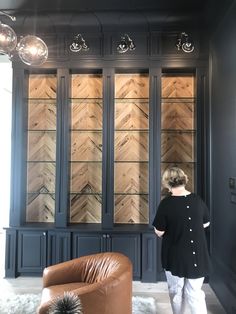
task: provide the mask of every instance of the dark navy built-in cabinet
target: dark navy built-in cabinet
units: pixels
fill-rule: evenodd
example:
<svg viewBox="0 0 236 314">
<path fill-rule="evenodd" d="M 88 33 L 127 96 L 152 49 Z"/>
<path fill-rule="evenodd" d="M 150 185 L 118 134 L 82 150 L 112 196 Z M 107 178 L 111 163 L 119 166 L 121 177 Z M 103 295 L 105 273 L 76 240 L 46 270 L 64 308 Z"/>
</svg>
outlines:
<svg viewBox="0 0 236 314">
<path fill-rule="evenodd" d="M 132 260 L 134 279 L 151 282 L 163 279 L 160 257 L 161 242 L 153 232 L 152 223 L 158 204 L 165 194 L 161 186 L 161 175 L 166 168 L 172 165 L 180 166 L 189 176 L 188 188 L 204 196 L 206 187 L 199 182 L 207 182 L 206 166 L 208 141 L 206 132 L 208 112 L 207 93 L 207 57 L 206 46 L 195 37 L 195 51 L 187 54 L 176 49 L 175 42 L 178 31 L 158 32 L 154 31 L 136 32 L 131 27 L 129 35 L 135 40 L 136 49 L 120 55 L 116 48 L 119 41 L 119 31 L 90 34 L 90 50 L 74 54 L 69 49 L 70 34 L 62 33 L 55 42 L 55 34 L 40 34 L 46 37 L 49 50 L 48 62 L 38 67 L 28 67 L 15 59 L 13 64 L 12 166 L 10 226 L 6 228 L 6 277 L 14 277 L 22 275 L 41 275 L 44 267 L 82 256 L 102 252 L 121 252 Z"/>
</svg>

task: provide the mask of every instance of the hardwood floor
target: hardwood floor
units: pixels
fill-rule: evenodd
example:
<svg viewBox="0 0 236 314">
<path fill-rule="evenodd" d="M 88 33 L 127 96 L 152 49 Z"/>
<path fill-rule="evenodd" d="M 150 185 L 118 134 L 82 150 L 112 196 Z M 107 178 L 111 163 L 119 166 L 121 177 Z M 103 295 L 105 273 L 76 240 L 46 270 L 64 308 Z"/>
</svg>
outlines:
<svg viewBox="0 0 236 314">
<path fill-rule="evenodd" d="M 20 277 L 13 279 L 4 279 L 4 254 L 0 254 L 0 291 L 6 293 L 24 294 L 33 293 L 41 293 L 42 287 L 42 277 Z M 156 299 L 157 313 L 160 314 L 172 314 L 171 308 L 169 300 L 168 291 L 166 282 L 150 283 L 143 283 L 139 281 L 133 281 L 133 295 L 141 296 L 146 297 L 152 297 Z M 219 302 L 210 286 L 208 284 L 204 284 L 203 289 L 205 292 L 208 311 L 208 314 L 226 314 L 226 313 Z M 1 250 L 5 251 L 4 248 L 4 238 L 0 231 L 0 244 Z M 188 314 L 191 312 L 186 312 Z"/>
</svg>

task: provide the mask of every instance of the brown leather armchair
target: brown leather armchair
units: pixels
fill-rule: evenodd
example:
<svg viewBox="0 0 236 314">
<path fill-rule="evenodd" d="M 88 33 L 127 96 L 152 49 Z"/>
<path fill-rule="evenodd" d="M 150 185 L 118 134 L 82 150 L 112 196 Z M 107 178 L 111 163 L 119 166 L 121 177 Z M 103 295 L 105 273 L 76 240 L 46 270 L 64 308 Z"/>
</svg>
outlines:
<svg viewBox="0 0 236 314">
<path fill-rule="evenodd" d="M 92 255 L 85 256 L 51 266 L 44 269 L 43 276 L 43 287 L 41 303 L 38 309 L 38 314 L 45 314 L 48 312 L 52 299 L 58 296 L 63 296 L 65 291 L 73 292 L 79 296 L 83 307 L 83 314 L 132 314 L 132 265 L 129 259 L 123 254 L 111 252 Z"/>
</svg>

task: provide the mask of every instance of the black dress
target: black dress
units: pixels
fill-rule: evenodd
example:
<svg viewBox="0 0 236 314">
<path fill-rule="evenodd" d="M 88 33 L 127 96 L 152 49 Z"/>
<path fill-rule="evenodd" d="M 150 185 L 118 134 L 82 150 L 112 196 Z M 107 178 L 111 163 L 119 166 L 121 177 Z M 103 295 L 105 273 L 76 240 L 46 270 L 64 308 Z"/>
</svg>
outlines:
<svg viewBox="0 0 236 314">
<path fill-rule="evenodd" d="M 204 277 L 209 274 L 210 268 L 210 261 L 203 224 L 210 221 L 209 212 L 207 206 L 199 196 L 193 193 L 185 196 L 169 196 L 162 200 L 158 208 L 157 213 L 153 222 L 153 226 L 158 230 L 165 231 L 162 241 L 162 266 L 165 270 L 170 271 L 174 275 L 187 278 L 195 278 Z"/>
</svg>

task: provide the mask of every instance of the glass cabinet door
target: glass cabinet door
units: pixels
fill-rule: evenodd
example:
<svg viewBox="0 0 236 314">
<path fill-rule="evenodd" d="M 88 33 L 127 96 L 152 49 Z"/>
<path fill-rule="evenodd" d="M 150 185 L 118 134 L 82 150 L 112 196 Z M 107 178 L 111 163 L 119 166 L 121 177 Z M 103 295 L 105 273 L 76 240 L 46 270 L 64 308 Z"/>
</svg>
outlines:
<svg viewBox="0 0 236 314">
<path fill-rule="evenodd" d="M 102 93 L 103 88 L 102 79 L 102 74 L 71 74 L 71 100 L 70 109 L 71 115 L 70 138 L 70 174 L 69 183 L 70 181 L 69 202 L 70 206 L 69 210 L 71 223 L 101 223 L 102 195 L 102 122 L 103 118 Z"/>
<path fill-rule="evenodd" d="M 137 223 L 147 224 L 149 219 L 148 200 L 148 187 L 149 177 L 148 173 L 149 163 L 149 78 L 148 74 L 134 73 L 136 74 L 115 74 L 115 114 L 114 153 L 114 223 L 126 223 L 130 224 Z"/>
<path fill-rule="evenodd" d="M 195 78 L 194 74 L 164 74 L 162 75 L 161 102 L 161 172 L 163 173 L 165 169 L 171 166 L 179 166 L 187 174 L 189 181 L 186 188 L 193 192 L 195 189 L 194 180 L 195 175 L 196 155 L 195 149 L 196 143 L 196 113 L 195 106 L 196 102 L 195 89 Z M 167 191 L 162 190 L 162 196 Z"/>
<path fill-rule="evenodd" d="M 56 75 L 52 74 L 29 74 L 28 101 L 28 129 L 27 170 L 27 197 L 26 218 L 26 222 L 54 222 L 55 210 L 55 189 L 56 155 L 56 117 L 57 113 L 56 100 L 56 92 L 57 80 Z"/>
</svg>

